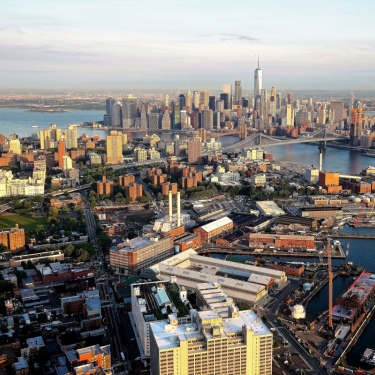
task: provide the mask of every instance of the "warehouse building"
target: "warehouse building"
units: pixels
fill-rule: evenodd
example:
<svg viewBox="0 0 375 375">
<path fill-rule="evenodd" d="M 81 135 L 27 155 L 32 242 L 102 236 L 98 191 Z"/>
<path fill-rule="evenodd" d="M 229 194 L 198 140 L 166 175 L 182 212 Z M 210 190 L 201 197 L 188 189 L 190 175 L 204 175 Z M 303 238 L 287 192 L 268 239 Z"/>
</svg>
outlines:
<svg viewBox="0 0 375 375">
<path fill-rule="evenodd" d="M 194 233 L 198 233 L 201 237 L 202 243 L 207 243 L 216 238 L 223 233 L 230 231 L 233 229 L 233 221 L 227 217 L 224 217 L 204 225 L 200 227 L 194 229 Z"/>
</svg>

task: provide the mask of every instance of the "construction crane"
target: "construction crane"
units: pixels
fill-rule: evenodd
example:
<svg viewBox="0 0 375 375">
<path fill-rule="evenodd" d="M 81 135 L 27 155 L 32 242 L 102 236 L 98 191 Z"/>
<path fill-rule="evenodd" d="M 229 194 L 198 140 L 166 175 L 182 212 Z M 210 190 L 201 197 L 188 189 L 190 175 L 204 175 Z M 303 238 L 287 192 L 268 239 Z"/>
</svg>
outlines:
<svg viewBox="0 0 375 375">
<path fill-rule="evenodd" d="M 367 203 L 365 201 L 363 202 L 362 203 L 362 204 L 358 214 L 353 220 L 353 224 L 355 224 L 356 225 L 359 221 L 363 213 L 364 209 L 365 208 Z"/>
<path fill-rule="evenodd" d="M 375 204 L 373 204 L 371 211 L 367 214 L 367 218 L 370 218 L 372 216 L 375 206 Z"/>
<path fill-rule="evenodd" d="M 328 270 L 329 290 L 329 307 L 328 326 L 331 330 L 333 327 L 333 321 L 332 317 L 333 313 L 333 275 L 332 271 L 331 252 L 331 248 L 330 239 L 328 236 L 327 241 L 327 254 L 328 262 L 327 260 Z"/>
</svg>

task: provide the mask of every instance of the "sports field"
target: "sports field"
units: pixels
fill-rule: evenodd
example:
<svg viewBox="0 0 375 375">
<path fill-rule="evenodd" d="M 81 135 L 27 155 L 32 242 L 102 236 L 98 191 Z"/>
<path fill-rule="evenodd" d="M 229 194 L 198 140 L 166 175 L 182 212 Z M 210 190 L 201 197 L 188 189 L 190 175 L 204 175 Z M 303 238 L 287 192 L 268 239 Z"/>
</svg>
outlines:
<svg viewBox="0 0 375 375">
<path fill-rule="evenodd" d="M 20 228 L 24 228 L 27 231 L 34 229 L 36 225 L 44 225 L 47 229 L 48 225 L 45 216 L 38 217 L 34 217 L 31 215 L 23 215 L 12 214 L 8 215 L 0 215 L 0 229 L 11 228 L 18 224 Z"/>
</svg>

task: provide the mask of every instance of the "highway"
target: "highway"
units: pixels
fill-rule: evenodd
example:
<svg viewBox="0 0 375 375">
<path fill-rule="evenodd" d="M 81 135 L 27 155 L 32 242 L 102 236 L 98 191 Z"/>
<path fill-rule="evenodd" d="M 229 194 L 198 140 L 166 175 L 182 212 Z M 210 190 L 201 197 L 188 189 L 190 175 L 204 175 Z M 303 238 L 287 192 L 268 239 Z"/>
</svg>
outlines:
<svg viewBox="0 0 375 375">
<path fill-rule="evenodd" d="M 98 244 L 97 239 L 95 218 L 91 210 L 88 205 L 83 206 L 86 219 L 88 233 L 91 243 L 97 251 L 92 262 L 94 266 L 96 284 L 99 289 L 100 294 L 103 317 L 106 323 L 106 332 L 111 346 L 112 362 L 114 367 L 124 364 L 126 367 L 126 363 L 122 363 L 121 356 L 121 352 L 125 353 L 126 358 L 126 351 L 122 346 L 118 326 L 120 321 L 117 310 L 117 305 L 112 292 L 111 281 L 106 271 L 104 270 L 103 265 L 104 258 L 102 250 Z"/>
</svg>

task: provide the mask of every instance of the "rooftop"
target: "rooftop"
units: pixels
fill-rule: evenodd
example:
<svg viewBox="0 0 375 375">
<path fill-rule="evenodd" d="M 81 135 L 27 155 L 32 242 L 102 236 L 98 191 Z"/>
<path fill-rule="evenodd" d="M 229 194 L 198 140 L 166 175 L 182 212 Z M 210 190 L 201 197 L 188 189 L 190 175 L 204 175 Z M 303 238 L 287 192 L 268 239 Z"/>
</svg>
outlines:
<svg viewBox="0 0 375 375">
<path fill-rule="evenodd" d="M 224 217 L 202 226 L 201 228 L 207 232 L 210 232 L 223 226 L 232 223 L 233 225 L 233 221 L 227 217 Z"/>
<path fill-rule="evenodd" d="M 131 240 L 127 240 L 124 242 L 110 248 L 111 251 L 122 252 L 135 252 L 146 247 L 150 245 L 155 244 L 158 242 L 166 241 L 170 241 L 169 237 L 164 238 L 160 238 L 156 236 L 153 236 L 149 238 L 143 237 L 138 237 Z"/>
<path fill-rule="evenodd" d="M 162 322 L 153 323 L 149 326 L 152 332 L 159 350 L 164 349 L 179 347 L 180 342 L 192 340 L 204 343 L 206 340 L 215 337 L 206 331 L 202 334 L 202 328 L 199 324 L 192 323 L 188 324 L 172 325 L 165 321 Z M 215 311 L 211 310 L 198 312 L 198 321 L 217 319 L 221 320 L 220 325 L 220 337 L 235 336 L 242 336 L 243 327 L 254 332 L 255 336 L 264 335 L 273 335 L 256 314 L 250 310 L 239 312 L 238 317 L 232 318 L 221 318 L 219 314 Z M 243 340 L 243 345 L 245 345 L 244 338 Z"/>
</svg>

